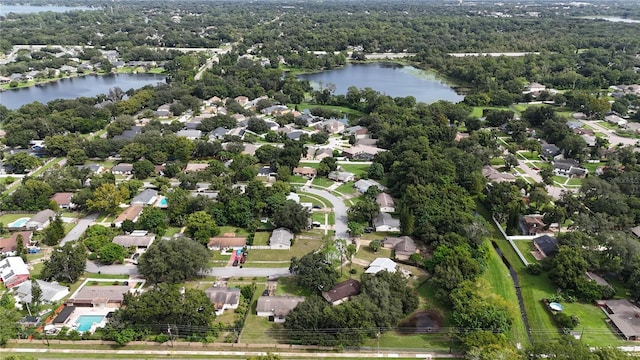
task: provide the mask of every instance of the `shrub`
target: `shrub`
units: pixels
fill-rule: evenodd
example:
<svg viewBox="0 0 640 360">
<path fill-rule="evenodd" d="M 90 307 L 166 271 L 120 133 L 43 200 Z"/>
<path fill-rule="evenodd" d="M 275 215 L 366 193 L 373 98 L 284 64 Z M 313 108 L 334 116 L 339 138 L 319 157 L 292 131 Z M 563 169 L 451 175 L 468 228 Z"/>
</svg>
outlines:
<svg viewBox="0 0 640 360">
<path fill-rule="evenodd" d="M 538 275 L 542 273 L 543 269 L 542 270 L 542 265 L 538 263 L 532 263 L 527 266 L 527 270 L 530 274 L 534 275 Z"/>
<path fill-rule="evenodd" d="M 577 316 L 573 315 L 569 315 L 565 313 L 561 312 L 558 312 L 553 315 L 554 320 L 558 326 L 559 327 L 565 329 L 573 329 L 579 325 L 579 319 Z"/>
<path fill-rule="evenodd" d="M 154 341 L 160 343 L 164 343 L 168 341 L 169 341 L 169 336 L 165 334 L 158 334 L 160 335 L 156 335 Z"/>
</svg>

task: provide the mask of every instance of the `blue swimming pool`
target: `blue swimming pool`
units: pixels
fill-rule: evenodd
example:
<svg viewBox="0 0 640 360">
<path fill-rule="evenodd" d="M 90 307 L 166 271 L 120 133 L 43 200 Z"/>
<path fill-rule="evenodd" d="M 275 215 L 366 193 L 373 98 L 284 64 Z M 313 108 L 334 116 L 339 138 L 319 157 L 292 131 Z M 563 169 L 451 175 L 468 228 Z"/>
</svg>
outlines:
<svg viewBox="0 0 640 360">
<path fill-rule="evenodd" d="M 168 206 L 168 202 L 166 197 L 162 197 L 158 203 L 158 206 L 163 207 L 164 207 Z"/>
<path fill-rule="evenodd" d="M 19 228 L 25 226 L 26 224 L 30 219 L 25 217 L 26 218 L 22 218 L 18 219 L 11 223 L 7 225 L 10 228 Z"/>
<path fill-rule="evenodd" d="M 76 322 L 77 326 L 77 331 L 82 332 L 84 332 L 89 331 L 94 323 L 99 323 L 103 321 L 105 317 L 104 315 L 82 315 L 77 318 Z"/>
</svg>

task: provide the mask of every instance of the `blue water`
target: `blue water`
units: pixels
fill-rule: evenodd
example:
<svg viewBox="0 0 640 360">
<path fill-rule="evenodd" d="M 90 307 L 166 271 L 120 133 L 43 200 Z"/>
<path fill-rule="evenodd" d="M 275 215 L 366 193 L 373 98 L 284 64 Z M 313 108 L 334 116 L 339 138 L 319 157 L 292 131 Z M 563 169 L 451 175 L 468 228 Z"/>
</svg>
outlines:
<svg viewBox="0 0 640 360">
<path fill-rule="evenodd" d="M 160 206 L 168 206 L 168 202 L 166 198 L 164 197 L 162 198 L 161 198 L 158 204 Z"/>
<path fill-rule="evenodd" d="M 97 10 L 101 8 L 95 8 L 80 6 L 63 6 L 49 5 L 43 6 L 21 5 L 6 5 L 0 4 L 0 16 L 6 15 L 11 13 L 18 14 L 23 14 L 43 12 L 55 12 L 59 13 L 71 11 L 84 10 Z"/>
<path fill-rule="evenodd" d="M 31 219 L 29 218 L 20 218 L 12 223 L 8 224 L 8 227 L 15 228 L 22 227 Z"/>
<path fill-rule="evenodd" d="M 77 331 L 82 332 L 89 331 L 94 323 L 98 323 L 102 322 L 105 317 L 104 315 L 80 315 L 76 321 L 76 324 L 78 324 Z"/>
</svg>

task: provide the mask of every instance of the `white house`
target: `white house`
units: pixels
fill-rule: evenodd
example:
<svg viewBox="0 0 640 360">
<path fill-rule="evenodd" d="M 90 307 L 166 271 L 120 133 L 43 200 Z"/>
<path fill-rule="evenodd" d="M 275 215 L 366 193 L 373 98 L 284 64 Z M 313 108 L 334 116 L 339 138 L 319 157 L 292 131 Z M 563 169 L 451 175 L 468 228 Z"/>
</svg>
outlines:
<svg viewBox="0 0 640 360">
<path fill-rule="evenodd" d="M 375 232 L 400 232 L 400 221 L 391 217 L 389 213 L 380 212 L 374 220 Z"/>
<path fill-rule="evenodd" d="M 256 310 L 257 317 L 268 317 L 270 322 L 281 323 L 285 322 L 286 315 L 298 305 L 306 299 L 301 296 L 260 296 L 257 301 Z"/>
<path fill-rule="evenodd" d="M 269 246 L 273 249 L 284 249 L 289 250 L 291 246 L 291 240 L 293 239 L 294 235 L 292 232 L 285 228 L 279 228 L 274 230 L 269 240 Z"/>
<path fill-rule="evenodd" d="M 58 284 L 55 282 L 48 282 L 41 280 L 35 280 L 42 292 L 40 300 L 41 302 L 51 304 L 59 301 L 69 294 L 69 288 Z M 16 301 L 16 305 L 32 302 L 32 281 L 25 281 L 17 287 L 15 289 L 14 297 Z"/>
<path fill-rule="evenodd" d="M 388 258 L 376 258 L 369 266 L 365 272 L 365 273 L 370 274 L 376 274 L 381 271 L 386 271 L 394 274 L 397 270 L 397 264 L 392 260 Z"/>
<path fill-rule="evenodd" d="M 212 286 L 205 290 L 205 293 L 210 300 L 214 306 L 216 315 L 221 316 L 225 310 L 230 309 L 237 309 L 239 305 L 240 297 L 240 289 L 231 289 L 224 287 Z"/>
<path fill-rule="evenodd" d="M 27 267 L 22 258 L 18 257 L 8 257 L 0 260 L 0 279 L 8 289 L 15 287 L 28 280 L 29 276 L 29 272 Z"/>
</svg>

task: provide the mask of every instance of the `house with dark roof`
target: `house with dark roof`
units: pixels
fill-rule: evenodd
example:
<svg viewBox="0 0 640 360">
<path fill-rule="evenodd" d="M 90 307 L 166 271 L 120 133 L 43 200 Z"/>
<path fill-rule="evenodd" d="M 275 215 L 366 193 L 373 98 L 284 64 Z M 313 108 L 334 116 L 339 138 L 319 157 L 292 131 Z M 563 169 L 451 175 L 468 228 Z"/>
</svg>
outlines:
<svg viewBox="0 0 640 360">
<path fill-rule="evenodd" d="M 143 191 L 138 194 L 131 200 L 131 204 L 134 205 L 151 205 L 155 203 L 158 198 L 158 191 L 153 189 L 144 189 Z"/>
<path fill-rule="evenodd" d="M 55 194 L 49 199 L 56 203 L 60 209 L 75 209 L 76 205 L 77 204 L 73 204 L 71 200 L 73 196 L 73 193 L 69 192 L 60 192 Z"/>
<path fill-rule="evenodd" d="M 548 235 L 544 235 L 533 239 L 533 243 L 535 248 L 545 257 L 550 256 L 554 254 L 558 247 L 558 242 L 556 238 Z"/>
<path fill-rule="evenodd" d="M 224 287 L 212 286 L 205 290 L 205 293 L 211 302 L 214 306 L 215 312 L 218 316 L 222 315 L 225 310 L 230 309 L 237 309 L 239 305 L 240 298 L 241 292 L 239 288 L 234 288 L 232 289 Z"/>
<path fill-rule="evenodd" d="M 126 130 L 121 134 L 113 137 L 113 140 L 130 140 L 134 138 L 138 134 L 142 133 L 143 127 L 144 126 L 132 126 L 130 129 Z"/>
<path fill-rule="evenodd" d="M 560 159 L 552 161 L 553 171 L 558 176 L 583 178 L 587 176 L 588 170 L 580 166 L 579 162 L 573 159 Z"/>
<path fill-rule="evenodd" d="M 272 321 L 276 323 L 281 323 L 285 322 L 285 319 L 289 312 L 294 309 L 297 305 L 305 300 L 305 298 L 301 296 L 260 296 L 257 301 L 256 308 L 256 314 L 260 317 L 268 317 L 269 321 Z"/>
<path fill-rule="evenodd" d="M 124 299 L 124 295 L 130 291 L 130 287 L 126 285 L 109 285 L 105 286 L 97 285 L 84 286 L 84 287 L 73 295 L 66 303 L 78 307 L 100 307 L 119 308 L 122 304 Z"/>
<path fill-rule="evenodd" d="M 338 305 L 346 301 L 348 301 L 354 296 L 360 294 L 361 289 L 361 285 L 359 281 L 353 279 L 349 279 L 336 285 L 330 290 L 326 292 L 322 292 L 322 297 L 326 300 L 333 305 Z"/>
<path fill-rule="evenodd" d="M 230 131 L 229 130 L 223 127 L 218 127 L 210 132 L 209 134 L 209 138 L 211 139 L 215 139 L 220 140 L 224 138 L 226 134 Z"/>
<path fill-rule="evenodd" d="M 389 249 L 394 249 L 394 257 L 399 260 L 408 260 L 412 254 L 419 252 L 414 240 L 408 236 L 402 236 L 400 237 L 385 237 L 383 243 L 383 247 Z"/>
<path fill-rule="evenodd" d="M 553 159 L 553 158 L 561 153 L 561 151 L 555 144 L 551 144 L 545 143 L 541 145 L 542 153 L 541 155 L 546 159 L 548 160 Z"/>
<path fill-rule="evenodd" d="M 294 237 L 294 234 L 289 230 L 285 228 L 278 228 L 273 231 L 270 237 L 269 241 L 269 245 L 271 249 L 284 249 L 289 250 L 291 246 L 291 241 Z"/>
<path fill-rule="evenodd" d="M 623 338 L 628 341 L 635 341 L 640 340 L 640 308 L 628 300 L 607 300 L 604 304 L 605 313 L 609 319 L 610 324 L 614 327 Z"/>
<path fill-rule="evenodd" d="M 487 165 L 482 168 L 482 173 L 485 178 L 490 182 L 515 182 L 516 177 L 512 174 L 505 172 L 500 172 L 495 168 L 489 165 Z"/>
<path fill-rule="evenodd" d="M 544 216 L 537 214 L 532 214 L 528 215 L 524 215 L 520 220 L 519 224 L 522 235 L 533 236 L 542 233 L 546 232 L 545 227 L 546 225 L 543 220 Z"/>
<path fill-rule="evenodd" d="M 115 175 L 131 175 L 133 172 L 133 164 L 127 163 L 119 163 L 111 168 L 111 173 Z"/>
</svg>

